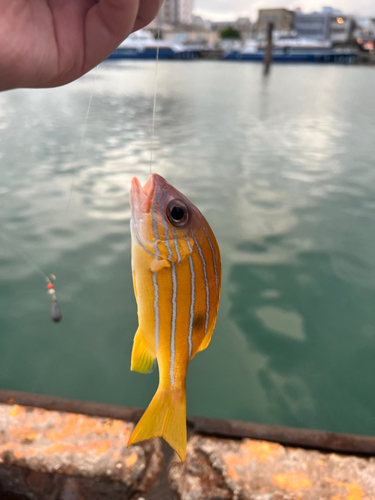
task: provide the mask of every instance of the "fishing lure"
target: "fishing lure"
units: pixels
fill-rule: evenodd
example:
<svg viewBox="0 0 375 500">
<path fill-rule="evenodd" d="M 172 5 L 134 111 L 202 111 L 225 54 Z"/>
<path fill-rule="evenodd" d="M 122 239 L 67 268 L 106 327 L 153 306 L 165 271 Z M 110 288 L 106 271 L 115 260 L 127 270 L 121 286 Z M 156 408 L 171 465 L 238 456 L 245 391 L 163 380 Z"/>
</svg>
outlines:
<svg viewBox="0 0 375 500">
<path fill-rule="evenodd" d="M 55 288 L 53 283 L 56 279 L 56 277 L 55 276 L 51 274 L 50 276 L 46 278 L 46 283 L 47 293 L 50 295 L 52 303 L 51 306 L 51 319 L 55 322 L 59 323 L 62 319 L 62 315 L 59 307 L 57 301 Z"/>
<path fill-rule="evenodd" d="M 214 235 L 207 221 L 195 205 L 159 175 L 153 173 L 143 188 L 137 178 L 132 178 L 131 193 L 132 272 L 134 288 L 138 310 L 139 326 L 134 338 L 131 363 L 131 370 L 143 373 L 151 373 L 157 360 L 159 371 L 159 386 L 150 404 L 130 437 L 129 444 L 159 436 L 164 438 L 184 461 L 187 441 L 186 420 L 186 374 L 189 361 L 209 345 L 216 321 L 221 287 L 221 264 L 219 248 Z"/>
</svg>

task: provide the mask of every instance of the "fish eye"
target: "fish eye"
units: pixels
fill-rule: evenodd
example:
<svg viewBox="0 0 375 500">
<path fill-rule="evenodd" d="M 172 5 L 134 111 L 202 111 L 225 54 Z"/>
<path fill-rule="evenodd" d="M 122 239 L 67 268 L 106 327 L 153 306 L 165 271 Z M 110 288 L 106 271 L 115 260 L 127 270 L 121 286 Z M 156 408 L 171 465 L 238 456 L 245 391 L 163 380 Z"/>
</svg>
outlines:
<svg viewBox="0 0 375 500">
<path fill-rule="evenodd" d="M 173 226 L 180 227 L 185 226 L 189 219 L 189 210 L 187 206 L 183 201 L 175 199 L 171 201 L 168 205 L 167 210 L 167 215 L 169 220 Z"/>
</svg>

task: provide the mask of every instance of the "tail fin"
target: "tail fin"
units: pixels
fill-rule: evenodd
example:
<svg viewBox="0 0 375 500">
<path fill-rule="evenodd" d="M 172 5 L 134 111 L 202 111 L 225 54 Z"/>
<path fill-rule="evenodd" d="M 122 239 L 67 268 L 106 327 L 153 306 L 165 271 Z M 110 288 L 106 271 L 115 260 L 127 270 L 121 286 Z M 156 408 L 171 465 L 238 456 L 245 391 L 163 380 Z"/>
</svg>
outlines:
<svg viewBox="0 0 375 500">
<path fill-rule="evenodd" d="M 168 443 L 178 454 L 183 463 L 186 453 L 187 432 L 186 425 L 186 389 L 162 389 L 159 387 L 149 406 L 133 431 L 129 441 L 128 446 L 137 442 L 156 437 L 163 437 Z"/>
</svg>

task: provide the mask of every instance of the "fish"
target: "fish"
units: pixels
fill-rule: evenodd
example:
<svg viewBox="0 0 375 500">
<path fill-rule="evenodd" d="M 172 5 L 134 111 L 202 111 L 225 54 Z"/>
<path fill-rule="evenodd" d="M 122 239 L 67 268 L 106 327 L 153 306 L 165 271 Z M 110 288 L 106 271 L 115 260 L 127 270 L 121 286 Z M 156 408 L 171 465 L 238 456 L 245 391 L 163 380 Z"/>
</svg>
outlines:
<svg viewBox="0 0 375 500">
<path fill-rule="evenodd" d="M 130 202 L 131 206 L 132 266 L 133 282 L 138 314 L 138 328 L 134 337 L 130 370 L 149 374 L 157 363 L 159 371 L 159 386 L 151 402 L 132 433 L 128 445 L 156 437 L 163 437 L 176 452 L 183 463 L 186 453 L 187 436 L 186 421 L 186 375 L 189 362 L 197 353 L 207 348 L 210 343 L 217 317 L 221 287 L 221 260 L 219 247 L 213 232 L 204 216 L 194 204 L 160 175 L 153 173 L 143 187 L 135 176 L 131 182 Z"/>
</svg>

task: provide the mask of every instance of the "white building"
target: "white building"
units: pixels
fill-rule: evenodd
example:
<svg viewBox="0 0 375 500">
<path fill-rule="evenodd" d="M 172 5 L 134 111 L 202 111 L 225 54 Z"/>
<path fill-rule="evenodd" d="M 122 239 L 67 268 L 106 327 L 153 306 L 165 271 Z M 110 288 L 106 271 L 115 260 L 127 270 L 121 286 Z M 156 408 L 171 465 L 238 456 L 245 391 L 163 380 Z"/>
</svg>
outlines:
<svg viewBox="0 0 375 500">
<path fill-rule="evenodd" d="M 176 24 L 178 19 L 177 14 L 177 1 L 175 0 L 164 0 L 163 4 L 160 10 L 158 17 L 160 19 L 161 23 Z"/>
<path fill-rule="evenodd" d="M 333 44 L 347 44 L 353 40 L 353 34 L 355 26 L 355 21 L 353 17 L 344 15 L 337 16 L 332 16 L 330 22 L 330 39 Z"/>
<path fill-rule="evenodd" d="M 192 20 L 193 0 L 165 0 L 160 10 L 159 14 L 161 23 L 176 24 L 191 24 Z"/>
<path fill-rule="evenodd" d="M 313 38 L 319 40 L 330 40 L 333 45 L 345 45 L 351 42 L 353 38 L 353 32 L 355 24 L 353 17 L 341 14 L 332 14 L 333 9 L 326 8 L 321 12 L 317 12 L 306 14 L 299 12 L 295 12 L 294 17 L 294 29 L 300 38 Z"/>
<path fill-rule="evenodd" d="M 193 0 L 178 0 L 178 6 L 179 22 L 185 24 L 191 24 L 192 20 L 193 2 Z"/>
<path fill-rule="evenodd" d="M 371 41 L 375 40 L 375 18 L 361 17 L 356 19 L 357 28 L 354 35 L 358 38 L 362 38 L 363 42 Z"/>
</svg>

